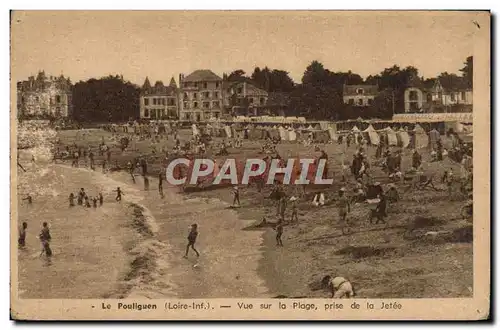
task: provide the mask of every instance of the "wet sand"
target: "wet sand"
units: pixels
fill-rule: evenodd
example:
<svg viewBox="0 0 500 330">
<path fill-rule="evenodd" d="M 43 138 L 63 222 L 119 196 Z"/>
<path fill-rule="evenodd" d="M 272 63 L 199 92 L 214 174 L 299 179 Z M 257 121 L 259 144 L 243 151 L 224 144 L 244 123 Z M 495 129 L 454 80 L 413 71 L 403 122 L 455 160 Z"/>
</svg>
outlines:
<svg viewBox="0 0 500 330">
<path fill-rule="evenodd" d="M 137 177 L 135 185 L 126 173 L 120 172 L 105 175 L 82 168 L 74 169 L 64 165 L 49 165 L 45 175 L 33 175 L 40 181 L 35 184 L 41 187 L 48 185 L 49 189 L 35 196 L 33 206 L 20 205 L 19 223 L 28 220 L 29 224 L 27 243 L 27 251 L 19 251 L 20 284 L 21 298 L 123 298 L 128 297 L 165 298 L 169 297 L 188 298 L 256 297 L 263 296 L 267 290 L 257 272 L 261 252 L 252 248 L 261 244 L 261 234 L 252 232 L 241 232 L 242 228 L 248 225 L 248 221 L 240 220 L 237 214 L 218 199 L 188 198 L 177 193 L 177 188 L 165 188 L 165 198 L 161 199 L 156 189 L 157 179 L 150 178 L 150 191 L 144 191 L 142 177 Z M 102 190 L 105 198 L 104 207 L 86 209 L 80 206 L 68 207 L 67 196 L 71 190 L 75 193 L 83 186 L 91 196 Z M 51 246 L 54 253 L 50 264 L 38 256 L 40 245 L 36 236 L 43 221 L 49 222 L 53 239 Z M 197 259 L 191 250 L 188 259 L 181 258 L 185 251 L 189 226 L 194 222 L 198 223 L 200 233 L 196 247 L 202 255 Z M 114 202 L 114 190 L 119 185 L 124 192 L 123 201 Z M 21 187 L 20 196 L 24 193 Z M 36 217 L 37 221 L 29 220 Z"/>
</svg>

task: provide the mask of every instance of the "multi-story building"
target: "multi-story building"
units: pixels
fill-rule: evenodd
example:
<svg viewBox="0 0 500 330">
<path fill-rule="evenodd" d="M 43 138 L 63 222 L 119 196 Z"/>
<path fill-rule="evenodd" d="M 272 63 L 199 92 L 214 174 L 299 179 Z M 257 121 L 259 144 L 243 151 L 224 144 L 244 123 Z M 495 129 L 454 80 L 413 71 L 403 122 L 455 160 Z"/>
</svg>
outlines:
<svg viewBox="0 0 500 330">
<path fill-rule="evenodd" d="M 72 85 L 70 79 L 63 76 L 55 77 L 51 76 L 47 77 L 44 71 L 40 71 L 36 77 L 31 76 L 25 81 L 17 82 L 17 103 L 18 115 L 20 118 L 31 117 L 50 117 L 57 118 L 70 116 L 73 110 L 72 99 Z"/>
<path fill-rule="evenodd" d="M 434 113 L 457 112 L 467 112 L 472 111 L 473 97 L 472 87 L 468 86 L 464 78 L 453 75 L 453 76 L 430 79 L 424 82 L 421 78 L 416 77 L 411 80 L 408 87 L 405 91 L 404 95 L 405 113 Z"/>
<path fill-rule="evenodd" d="M 165 87 L 162 81 L 157 81 L 152 87 L 147 76 L 141 89 L 140 100 L 140 117 L 146 119 L 179 119 L 179 90 L 173 77 L 172 77 L 169 85 Z"/>
<path fill-rule="evenodd" d="M 378 85 L 343 85 L 343 100 L 345 104 L 349 104 L 355 106 L 369 106 L 373 104 L 374 100 L 378 93 Z"/>
<path fill-rule="evenodd" d="M 224 108 L 228 109 L 233 115 L 243 115 L 245 116 L 250 115 L 257 116 L 266 108 L 268 97 L 268 92 L 246 81 L 240 82 L 224 82 Z"/>
<path fill-rule="evenodd" d="M 213 118 L 220 118 L 223 112 L 223 79 L 210 70 L 197 70 L 187 76 L 179 75 L 180 95 L 179 99 L 180 103 L 180 120 L 204 121 Z"/>
</svg>

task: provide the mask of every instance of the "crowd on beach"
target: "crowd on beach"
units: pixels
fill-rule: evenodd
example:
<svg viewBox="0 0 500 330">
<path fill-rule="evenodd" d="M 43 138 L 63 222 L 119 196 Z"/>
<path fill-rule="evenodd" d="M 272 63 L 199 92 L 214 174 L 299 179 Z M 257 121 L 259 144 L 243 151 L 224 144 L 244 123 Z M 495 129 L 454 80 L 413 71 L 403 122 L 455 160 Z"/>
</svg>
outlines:
<svg viewBox="0 0 500 330">
<path fill-rule="evenodd" d="M 338 220 L 341 225 L 342 233 L 347 234 L 352 231 L 349 215 L 354 204 L 369 206 L 369 224 L 384 224 L 388 215 L 388 206 L 399 202 L 402 194 L 414 189 L 428 189 L 441 190 L 434 186 L 438 174 L 425 172 L 422 152 L 429 152 L 430 162 L 441 162 L 447 157 L 460 165 L 461 172 L 458 178 L 451 168 L 439 174 L 441 182 L 448 188 L 443 190 L 451 198 L 454 185 L 458 182 L 460 192 L 469 197 L 468 206 L 472 216 L 472 146 L 459 140 L 450 152 L 443 148 L 442 142 L 438 140 L 434 148 L 418 150 L 418 147 L 412 150 L 411 163 L 405 167 L 403 163 L 404 150 L 387 145 L 381 140 L 375 148 L 374 157 L 368 157 L 368 151 L 372 148 L 362 136 L 347 133 L 338 135 L 337 143 L 345 149 L 341 156 L 341 173 L 335 185 L 340 186 L 334 195 L 327 200 L 326 196 L 329 187 L 316 188 L 312 202 L 315 207 L 327 207 L 333 204 L 337 210 L 338 218 L 332 217 L 332 222 Z M 162 163 L 157 174 L 159 195 L 163 198 L 164 166 L 177 157 L 186 157 L 192 159 L 213 156 L 228 156 L 244 146 L 244 137 L 240 135 L 224 138 L 220 143 L 214 143 L 210 136 L 196 131 L 189 140 L 181 141 L 179 129 L 174 127 L 169 131 L 157 129 L 152 130 L 137 130 L 132 133 L 120 131 L 110 126 L 105 129 L 112 134 L 107 141 L 103 138 L 100 144 L 92 146 L 83 139 L 70 145 L 64 145 L 56 139 L 53 151 L 53 161 L 70 162 L 72 167 L 87 167 L 94 172 L 100 164 L 103 173 L 114 171 L 127 171 L 135 184 L 138 170 L 143 178 L 144 190 L 149 190 L 150 161 Z M 276 232 L 276 247 L 283 247 L 284 229 L 286 225 L 300 222 L 299 201 L 305 198 L 307 185 L 291 187 L 282 184 L 282 178 L 276 176 L 268 198 L 275 201 L 277 221 L 273 222 L 265 218 L 261 220 L 263 224 L 270 224 Z M 332 289 L 332 296 L 338 298 L 354 296 L 354 290 L 351 283 L 343 277 L 326 275 L 321 282 Z M 88 208 L 102 206 L 104 198 L 100 191 L 94 196 L 89 196 L 83 187 L 78 193 L 69 192 L 69 208 L 78 205 Z M 119 162 L 119 152 L 111 150 L 117 146 L 122 153 L 133 148 L 133 143 L 141 141 L 151 142 L 151 152 L 146 156 L 140 154 L 124 164 Z M 269 162 L 275 159 L 286 161 L 278 152 L 279 139 L 268 137 L 261 142 L 260 152 L 264 161 Z M 316 163 L 323 159 L 328 160 L 328 155 L 321 143 L 315 143 L 312 134 L 304 137 L 302 143 L 313 148 L 317 152 Z M 39 237 L 43 248 L 41 253 L 50 258 L 52 254 L 49 244 L 51 239 L 48 224 L 44 223 Z M 191 248 L 199 258 L 199 251 L 194 247 L 198 236 L 198 224 L 192 224 L 187 238 L 188 242 L 184 257 L 188 257 Z M 235 185 L 231 187 L 233 207 L 240 207 L 242 198 L 239 187 Z M 260 193 L 263 189 L 267 178 L 263 174 L 252 181 Z M 19 247 L 24 248 L 27 224 L 23 223 L 19 232 Z M 388 184 L 386 190 L 375 175 L 375 168 L 379 168 Z M 352 161 L 347 163 L 344 156 L 354 147 Z M 118 186 L 115 201 L 120 202 L 124 193 Z M 170 138 L 174 146 L 168 151 L 165 142 Z M 33 198 L 29 194 L 24 200 L 33 203 Z M 397 190 L 407 184 L 406 191 Z M 196 186 L 202 186 L 207 182 L 198 182 Z M 156 144 L 161 144 L 159 151 Z M 18 165 L 24 170 L 18 160 Z M 328 174 L 327 167 L 324 175 Z M 100 160 L 99 165 L 96 155 Z"/>
</svg>

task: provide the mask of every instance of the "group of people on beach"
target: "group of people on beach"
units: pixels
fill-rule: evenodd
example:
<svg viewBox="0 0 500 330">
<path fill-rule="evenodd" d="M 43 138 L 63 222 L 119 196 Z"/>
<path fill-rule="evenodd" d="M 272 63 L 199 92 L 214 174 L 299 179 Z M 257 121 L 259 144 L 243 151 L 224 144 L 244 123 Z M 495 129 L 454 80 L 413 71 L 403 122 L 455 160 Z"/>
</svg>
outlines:
<svg viewBox="0 0 500 330">
<path fill-rule="evenodd" d="M 71 207 L 75 206 L 75 198 L 77 201 L 77 205 L 83 206 L 88 208 L 92 207 L 97 208 L 99 202 L 99 206 L 103 205 L 104 200 L 103 196 L 101 192 L 98 193 L 98 195 L 93 197 L 88 195 L 84 188 L 81 188 L 79 192 L 76 195 L 72 192 L 70 193 L 68 198 L 69 202 L 69 206 Z M 91 204 L 92 201 L 92 206 Z"/>
</svg>

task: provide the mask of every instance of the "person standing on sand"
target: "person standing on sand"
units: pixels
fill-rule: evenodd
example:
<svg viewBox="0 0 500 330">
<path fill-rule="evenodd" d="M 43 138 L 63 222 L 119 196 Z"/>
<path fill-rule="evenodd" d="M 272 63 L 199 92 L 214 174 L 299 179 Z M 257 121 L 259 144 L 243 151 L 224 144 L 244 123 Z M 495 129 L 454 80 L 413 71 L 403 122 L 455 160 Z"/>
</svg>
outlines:
<svg viewBox="0 0 500 330">
<path fill-rule="evenodd" d="M 160 196 L 163 198 L 163 178 L 162 171 L 160 171 L 158 177 L 158 188 Z"/>
<path fill-rule="evenodd" d="M 19 229 L 19 233 L 18 244 L 19 248 L 23 248 L 25 247 L 26 231 L 28 226 L 26 222 L 23 222 L 21 227 Z"/>
<path fill-rule="evenodd" d="M 233 188 L 233 192 L 232 192 L 234 197 L 233 198 L 233 205 L 231 206 L 235 206 L 236 202 L 238 203 L 238 206 L 240 206 L 240 198 L 238 186 L 234 186 Z"/>
<path fill-rule="evenodd" d="M 69 206 L 71 207 L 75 205 L 74 202 L 75 197 L 73 193 L 70 193 L 68 200 L 69 198 Z"/>
<path fill-rule="evenodd" d="M 188 256 L 189 248 L 191 247 L 195 252 L 198 258 L 200 256 L 199 252 L 195 249 L 194 245 L 196 242 L 196 240 L 198 235 L 197 224 L 192 224 L 191 227 L 191 229 L 188 236 L 188 243 L 186 248 L 186 252 L 184 256 L 184 258 L 187 258 Z"/>
<path fill-rule="evenodd" d="M 337 202 L 338 211 L 339 217 L 341 221 L 343 224 L 347 224 L 347 215 L 350 211 L 350 204 L 345 194 L 346 189 L 342 187 L 339 191 L 339 198 Z"/>
<path fill-rule="evenodd" d="M 323 287 L 327 288 L 327 289 L 331 290 L 331 297 L 339 299 L 344 298 L 353 298 L 355 294 L 354 289 L 352 285 L 348 280 L 343 277 L 333 277 L 329 275 L 323 277 L 321 282 Z"/>
<path fill-rule="evenodd" d="M 143 176 L 144 180 L 144 188 L 147 192 L 149 189 L 149 180 L 147 176 L 145 175 Z"/>
<path fill-rule="evenodd" d="M 127 167 L 130 175 L 132 179 L 133 183 L 136 183 L 134 173 L 134 171 L 135 169 L 133 164 L 130 160 L 127 164 Z"/>
<path fill-rule="evenodd" d="M 43 222 L 42 229 L 39 235 L 39 238 L 42 244 L 42 250 L 40 254 L 41 257 L 45 252 L 46 256 L 50 258 L 52 256 L 52 252 L 49 244 L 51 240 L 51 237 L 47 222 Z"/>
<path fill-rule="evenodd" d="M 276 234 L 276 238 L 277 246 L 283 246 L 282 239 L 283 229 L 283 225 L 280 220 L 275 227 Z"/>
<path fill-rule="evenodd" d="M 103 204 L 103 196 L 101 192 L 100 191 L 98 195 L 99 199 L 99 205 L 102 206 Z"/>
<path fill-rule="evenodd" d="M 289 221 L 294 222 L 294 218 L 297 223 L 298 221 L 298 217 L 297 202 L 297 198 L 294 196 L 293 195 L 290 199 L 291 203 L 291 211 L 292 209 L 291 220 Z"/>
</svg>

